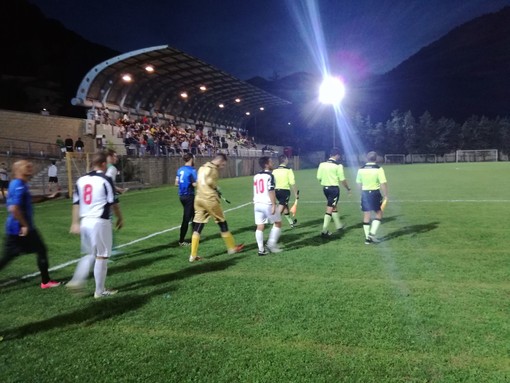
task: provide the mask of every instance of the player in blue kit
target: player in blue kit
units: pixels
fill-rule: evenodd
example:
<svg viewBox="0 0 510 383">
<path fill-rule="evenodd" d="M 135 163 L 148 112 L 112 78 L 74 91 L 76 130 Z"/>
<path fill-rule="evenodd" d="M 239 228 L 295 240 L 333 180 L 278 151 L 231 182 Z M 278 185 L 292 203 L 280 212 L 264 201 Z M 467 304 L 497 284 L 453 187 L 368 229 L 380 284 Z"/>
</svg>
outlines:
<svg viewBox="0 0 510 383">
<path fill-rule="evenodd" d="M 197 172 L 194 166 L 194 162 L 193 155 L 189 153 L 185 153 L 183 157 L 185 164 L 178 169 L 175 181 L 175 185 L 178 186 L 178 192 L 180 201 L 183 207 L 183 215 L 180 229 L 179 246 L 189 246 L 190 242 L 184 240 L 188 230 L 189 224 L 193 219 L 194 213 L 195 190 L 197 179 Z"/>
</svg>

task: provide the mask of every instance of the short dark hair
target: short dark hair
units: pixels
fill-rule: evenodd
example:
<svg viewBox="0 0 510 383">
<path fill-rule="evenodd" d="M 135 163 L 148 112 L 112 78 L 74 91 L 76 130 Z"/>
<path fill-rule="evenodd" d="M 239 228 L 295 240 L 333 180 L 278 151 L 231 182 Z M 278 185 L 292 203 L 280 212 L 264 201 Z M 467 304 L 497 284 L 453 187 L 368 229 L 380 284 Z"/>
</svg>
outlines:
<svg viewBox="0 0 510 383">
<path fill-rule="evenodd" d="M 339 148 L 333 147 L 330 152 L 330 156 L 332 157 L 338 155 L 342 154 L 341 153 Z"/>
<path fill-rule="evenodd" d="M 374 161 L 374 163 L 377 159 L 377 153 L 375 151 L 371 151 L 367 153 L 367 160 L 370 161 Z"/>
<path fill-rule="evenodd" d="M 94 155 L 91 162 L 93 167 L 95 167 L 99 166 L 107 161 L 107 154 L 104 152 L 98 152 L 94 154 Z"/>
<path fill-rule="evenodd" d="M 226 154 L 222 153 L 217 153 L 215 157 L 215 159 L 221 159 L 223 161 L 227 161 L 227 157 Z"/>
<path fill-rule="evenodd" d="M 192 158 L 193 160 L 193 154 L 189 153 L 185 153 L 182 158 L 183 158 L 184 161 L 187 162 L 191 160 Z"/>
<path fill-rule="evenodd" d="M 265 166 L 269 163 L 269 159 L 271 159 L 267 156 L 262 156 L 264 157 L 260 157 L 258 163 L 259 161 L 259 164 L 261 168 L 265 168 Z"/>
<path fill-rule="evenodd" d="M 289 158 L 284 154 L 283 154 L 278 157 L 279 161 L 280 164 L 286 161 Z"/>
</svg>

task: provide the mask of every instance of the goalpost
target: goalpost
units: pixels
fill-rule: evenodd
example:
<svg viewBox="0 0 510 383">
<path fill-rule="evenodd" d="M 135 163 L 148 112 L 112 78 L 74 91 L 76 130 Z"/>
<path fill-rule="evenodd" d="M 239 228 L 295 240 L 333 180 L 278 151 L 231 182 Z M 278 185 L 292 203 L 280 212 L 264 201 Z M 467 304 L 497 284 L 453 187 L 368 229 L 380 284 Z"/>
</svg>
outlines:
<svg viewBox="0 0 510 383">
<path fill-rule="evenodd" d="M 456 162 L 477 162 L 494 161 L 498 161 L 498 149 L 485 149 L 483 150 L 456 150 Z"/>
<path fill-rule="evenodd" d="M 411 154 L 411 163 L 437 163 L 437 155 L 435 154 Z"/>
<path fill-rule="evenodd" d="M 384 163 L 387 164 L 405 164 L 406 162 L 405 155 L 403 154 L 385 154 L 384 157 Z"/>
</svg>

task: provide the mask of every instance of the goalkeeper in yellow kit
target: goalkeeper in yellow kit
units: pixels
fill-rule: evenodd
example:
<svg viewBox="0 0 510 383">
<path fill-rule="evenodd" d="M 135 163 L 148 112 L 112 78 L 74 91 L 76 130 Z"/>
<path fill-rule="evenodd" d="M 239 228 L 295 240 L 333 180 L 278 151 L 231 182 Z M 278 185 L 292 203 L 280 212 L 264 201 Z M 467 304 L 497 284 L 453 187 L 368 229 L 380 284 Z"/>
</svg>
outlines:
<svg viewBox="0 0 510 383">
<path fill-rule="evenodd" d="M 193 221 L 193 230 L 191 246 L 191 253 L 189 259 L 190 262 L 200 261 L 203 258 L 197 255 L 200 240 L 200 236 L 204 226 L 208 221 L 211 216 L 214 220 L 219 226 L 221 235 L 226 245 L 229 254 L 239 253 L 245 245 L 236 245 L 235 240 L 228 227 L 220 202 L 220 196 L 217 184 L 219 176 L 219 170 L 225 167 L 227 160 L 226 154 L 218 153 L 213 159 L 199 168 L 197 178 L 197 186 L 194 204 L 195 215 Z"/>
</svg>

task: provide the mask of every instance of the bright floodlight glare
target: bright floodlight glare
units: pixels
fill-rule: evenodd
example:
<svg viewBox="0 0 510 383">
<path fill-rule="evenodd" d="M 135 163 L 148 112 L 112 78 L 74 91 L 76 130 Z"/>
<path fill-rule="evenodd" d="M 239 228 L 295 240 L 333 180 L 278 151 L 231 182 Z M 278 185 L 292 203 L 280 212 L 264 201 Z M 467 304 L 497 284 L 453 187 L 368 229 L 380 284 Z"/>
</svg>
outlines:
<svg viewBox="0 0 510 383">
<path fill-rule="evenodd" d="M 345 87 L 341 80 L 337 78 L 333 77 L 326 77 L 320 87 L 319 92 L 319 101 L 324 104 L 338 105 L 341 102 L 345 95 Z"/>
</svg>

